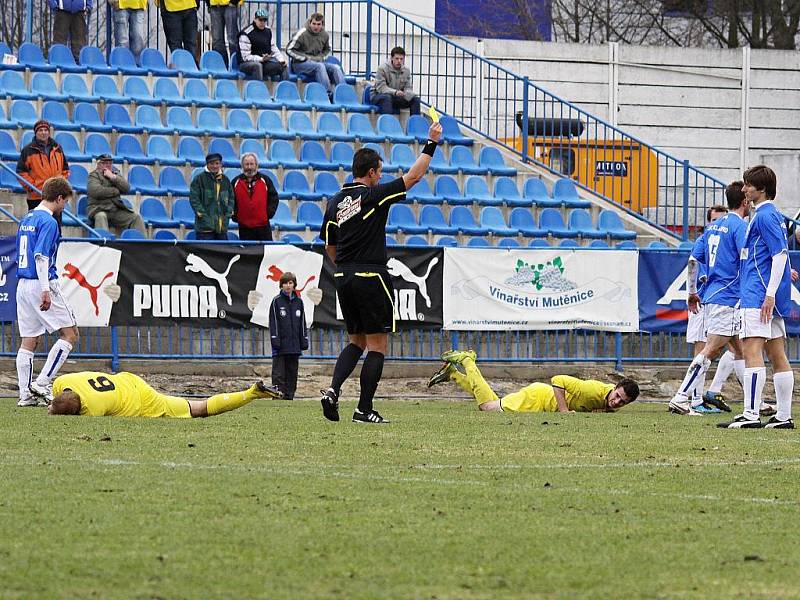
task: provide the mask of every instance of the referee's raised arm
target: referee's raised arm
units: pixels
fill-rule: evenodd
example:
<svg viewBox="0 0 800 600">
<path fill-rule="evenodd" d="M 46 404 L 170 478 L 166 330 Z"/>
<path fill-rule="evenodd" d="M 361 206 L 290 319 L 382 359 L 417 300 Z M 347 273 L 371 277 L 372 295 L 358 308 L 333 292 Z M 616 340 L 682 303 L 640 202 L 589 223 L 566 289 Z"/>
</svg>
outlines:
<svg viewBox="0 0 800 600">
<path fill-rule="evenodd" d="M 402 177 L 407 191 L 424 177 L 427 172 L 436 148 L 441 137 L 442 131 L 441 123 L 431 123 L 428 139 L 420 155 L 408 171 Z"/>
</svg>

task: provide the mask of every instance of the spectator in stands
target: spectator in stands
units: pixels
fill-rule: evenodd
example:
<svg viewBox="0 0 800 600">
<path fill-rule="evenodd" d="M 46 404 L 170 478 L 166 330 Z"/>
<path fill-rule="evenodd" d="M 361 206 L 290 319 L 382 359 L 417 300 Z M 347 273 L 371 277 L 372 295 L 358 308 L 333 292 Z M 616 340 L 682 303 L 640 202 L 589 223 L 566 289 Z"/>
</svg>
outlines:
<svg viewBox="0 0 800 600">
<path fill-rule="evenodd" d="M 239 7 L 245 0 L 209 0 L 211 24 L 212 49 L 222 55 L 226 66 L 229 66 L 229 57 L 234 55 L 237 50 L 237 36 L 239 29 Z"/>
<path fill-rule="evenodd" d="M 222 170 L 222 156 L 218 153 L 212 153 L 206 156 L 206 168 L 193 179 L 190 186 L 190 202 L 196 215 L 195 222 L 196 239 L 201 240 L 226 240 L 228 224 L 234 209 L 234 194 L 230 180 L 225 176 Z"/>
<path fill-rule="evenodd" d="M 130 183 L 113 167 L 111 155 L 103 154 L 96 157 L 96 169 L 89 174 L 87 185 L 87 212 L 89 217 L 94 220 L 95 227 L 109 230 L 109 225 L 125 229 L 136 229 L 146 237 L 146 230 L 141 216 L 135 212 L 123 202 L 122 195 L 130 192 Z"/>
<path fill-rule="evenodd" d="M 276 75 L 280 76 L 281 81 L 289 78 L 286 59 L 275 43 L 270 29 L 266 26 L 268 15 L 266 9 L 258 9 L 255 14 L 254 21 L 238 33 L 238 58 L 239 70 L 249 78 L 260 80 L 266 80 Z"/>
<path fill-rule="evenodd" d="M 232 183 L 234 194 L 233 220 L 239 224 L 239 236 L 243 240 L 273 241 L 270 225 L 270 221 L 277 211 L 279 200 L 277 191 L 271 179 L 258 171 L 258 157 L 252 153 L 246 153 L 241 158 L 242 173 L 235 178 Z"/>
<path fill-rule="evenodd" d="M 34 125 L 34 139 L 22 149 L 16 168 L 16 172 L 32 185 L 41 190 L 45 181 L 51 177 L 60 176 L 68 178 L 69 172 L 69 165 L 61 147 L 51 136 L 51 126 L 47 120 L 39 120 Z M 40 192 L 28 187 L 27 198 L 28 209 L 32 210 L 38 205 L 42 198 Z"/>
<path fill-rule="evenodd" d="M 128 48 L 138 62 L 145 43 L 145 30 L 146 12 L 148 0 L 109 0 L 113 10 L 114 34 L 116 46 Z"/>
<path fill-rule="evenodd" d="M 92 8 L 92 0 L 48 0 L 49 5 L 54 14 L 52 30 L 52 42 L 58 44 L 69 45 L 76 62 L 78 62 L 81 48 L 87 44 L 87 20 Z"/>
<path fill-rule="evenodd" d="M 197 33 L 197 5 L 196 0 L 154 0 L 155 4 L 160 7 L 165 37 L 170 51 L 183 48 L 193 55 L 195 54 Z"/>
<path fill-rule="evenodd" d="M 381 114 L 394 114 L 400 109 L 409 108 L 412 115 L 420 115 L 420 100 L 418 96 L 413 90 L 410 70 L 404 66 L 405 58 L 405 49 L 399 46 L 392 49 L 389 61 L 378 67 L 375 77 L 375 84 L 371 90 L 371 102 L 378 106 Z"/>
<path fill-rule="evenodd" d="M 328 33 L 324 29 L 324 16 L 320 13 L 313 13 L 305 24 L 292 38 L 287 47 L 287 52 L 291 60 L 291 66 L 293 71 L 298 74 L 307 75 L 324 86 L 332 97 L 335 86 L 345 82 L 345 75 L 339 65 L 326 63 L 325 59 L 331 52 Z"/>
</svg>

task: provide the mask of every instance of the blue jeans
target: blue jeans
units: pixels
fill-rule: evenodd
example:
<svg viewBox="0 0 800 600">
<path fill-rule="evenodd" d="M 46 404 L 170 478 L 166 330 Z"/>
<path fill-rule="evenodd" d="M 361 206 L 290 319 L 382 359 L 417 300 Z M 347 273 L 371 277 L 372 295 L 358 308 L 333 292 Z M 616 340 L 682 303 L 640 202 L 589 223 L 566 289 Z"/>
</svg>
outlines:
<svg viewBox="0 0 800 600">
<path fill-rule="evenodd" d="M 239 12 L 236 4 L 230 4 L 225 6 L 210 6 L 212 49 L 222 55 L 226 65 L 229 66 L 229 57 L 236 53 L 238 44 L 237 43 L 239 28 Z M 225 42 L 226 34 L 228 42 L 227 47 Z"/>
<path fill-rule="evenodd" d="M 400 109 L 408 108 L 411 115 L 420 115 L 420 100 L 418 96 L 414 96 L 410 101 L 405 99 L 405 97 L 399 96 L 392 94 L 377 94 L 372 97 L 372 103 L 378 106 L 380 114 L 394 114 Z"/>
<path fill-rule="evenodd" d="M 345 83 L 345 76 L 342 70 L 338 65 L 321 62 L 307 60 L 302 62 L 292 61 L 292 70 L 297 74 L 308 75 L 315 81 L 323 85 L 332 94 L 337 84 Z"/>
<path fill-rule="evenodd" d="M 114 33 L 116 46 L 129 48 L 138 63 L 141 52 L 145 46 L 144 33 L 146 14 L 146 10 L 142 9 L 116 9 L 113 11 Z"/>
</svg>

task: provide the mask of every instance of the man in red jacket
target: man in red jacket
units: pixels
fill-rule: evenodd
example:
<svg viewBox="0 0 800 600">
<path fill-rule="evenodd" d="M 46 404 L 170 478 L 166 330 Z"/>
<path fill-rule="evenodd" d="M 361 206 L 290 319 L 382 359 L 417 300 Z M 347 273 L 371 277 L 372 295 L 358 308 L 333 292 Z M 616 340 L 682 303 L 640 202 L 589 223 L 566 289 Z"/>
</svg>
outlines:
<svg viewBox="0 0 800 600">
<path fill-rule="evenodd" d="M 239 235 L 242 240 L 272 241 L 272 234 L 270 226 L 270 221 L 277 211 L 278 205 L 278 193 L 271 179 L 258 171 L 258 157 L 252 153 L 245 153 L 241 159 L 243 173 L 235 178 L 232 183 L 234 190 L 235 203 L 232 219 L 239 224 Z"/>
</svg>

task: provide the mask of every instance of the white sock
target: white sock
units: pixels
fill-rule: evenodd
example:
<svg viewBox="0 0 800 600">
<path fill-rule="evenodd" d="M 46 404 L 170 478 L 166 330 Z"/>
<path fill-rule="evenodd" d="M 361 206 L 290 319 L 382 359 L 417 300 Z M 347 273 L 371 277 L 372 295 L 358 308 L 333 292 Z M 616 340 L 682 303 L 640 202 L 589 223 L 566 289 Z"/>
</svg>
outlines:
<svg viewBox="0 0 800 600">
<path fill-rule="evenodd" d="M 66 360 L 72 349 L 72 345 L 64 340 L 59 338 L 53 345 L 49 353 L 46 361 L 40 373 L 37 377 L 36 382 L 41 385 L 49 385 L 56 376 L 58 371 Z"/>
<path fill-rule="evenodd" d="M 705 373 L 711 365 L 711 361 L 706 358 L 701 352 L 693 360 L 679 388 L 679 395 L 687 397 L 692 396 L 695 389 L 699 384 L 700 394 L 702 397 L 702 389 Z"/>
<path fill-rule="evenodd" d="M 774 373 L 773 380 L 777 404 L 777 410 L 776 419 L 783 421 L 791 419 L 791 408 L 794 380 L 793 371 L 789 371 Z"/>
<path fill-rule="evenodd" d="M 755 420 L 759 418 L 759 413 L 763 388 L 764 388 L 766 377 L 766 367 L 758 367 L 756 368 L 745 368 L 744 375 L 744 410 L 743 414 L 747 419 Z"/>
<path fill-rule="evenodd" d="M 740 385 L 743 385 L 744 381 L 745 362 L 744 358 L 739 360 L 735 360 L 733 364 L 734 370 L 735 373 Z"/>
<path fill-rule="evenodd" d="M 711 384 L 708 389 L 709 392 L 716 393 L 721 392 L 722 386 L 734 370 L 734 354 L 727 350 L 719 360 L 716 372 Z"/>
<path fill-rule="evenodd" d="M 31 396 L 29 389 L 32 376 L 34 355 L 31 351 L 19 348 L 16 358 L 16 365 L 18 377 L 18 382 L 20 399 L 26 399 Z"/>
</svg>

